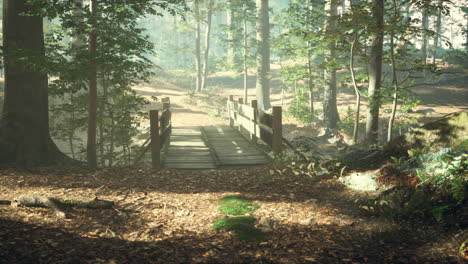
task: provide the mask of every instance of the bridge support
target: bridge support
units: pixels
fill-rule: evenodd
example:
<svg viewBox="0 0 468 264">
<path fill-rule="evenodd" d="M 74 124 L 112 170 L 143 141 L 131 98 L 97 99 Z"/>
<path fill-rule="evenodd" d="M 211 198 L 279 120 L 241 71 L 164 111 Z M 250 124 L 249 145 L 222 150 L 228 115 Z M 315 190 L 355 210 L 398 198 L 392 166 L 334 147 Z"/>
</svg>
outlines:
<svg viewBox="0 0 468 264">
<path fill-rule="evenodd" d="M 279 106 L 274 106 L 273 109 L 272 132 L 273 130 L 272 141 L 272 148 L 273 152 L 277 153 L 281 153 L 282 151 L 282 108 Z"/>
<path fill-rule="evenodd" d="M 153 169 L 160 169 L 161 167 L 161 163 L 160 142 L 159 115 L 159 111 L 157 110 L 150 110 L 150 122 L 151 144 L 151 149 L 152 165 Z"/>
</svg>

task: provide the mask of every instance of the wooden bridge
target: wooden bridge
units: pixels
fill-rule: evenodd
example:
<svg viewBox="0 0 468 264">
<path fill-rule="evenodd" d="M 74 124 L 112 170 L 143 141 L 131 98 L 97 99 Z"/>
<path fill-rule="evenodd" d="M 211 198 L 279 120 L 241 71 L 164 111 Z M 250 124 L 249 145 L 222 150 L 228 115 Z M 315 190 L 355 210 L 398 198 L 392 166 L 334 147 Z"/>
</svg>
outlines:
<svg viewBox="0 0 468 264">
<path fill-rule="evenodd" d="M 254 99 L 250 105 L 243 104 L 242 97 L 235 101 L 230 95 L 227 105 L 229 117 L 229 125 L 223 126 L 189 127 L 172 127 L 171 120 L 172 116 L 168 97 L 163 100 L 162 110 L 150 110 L 151 138 L 147 140 L 148 145 L 145 150 L 151 148 L 152 164 L 155 169 L 165 168 L 186 169 L 211 169 L 231 167 L 240 167 L 267 164 L 271 161 L 265 151 L 272 150 L 277 153 L 282 151 L 282 112 L 281 107 L 273 107 L 273 115 L 257 109 L 257 103 Z"/>
</svg>

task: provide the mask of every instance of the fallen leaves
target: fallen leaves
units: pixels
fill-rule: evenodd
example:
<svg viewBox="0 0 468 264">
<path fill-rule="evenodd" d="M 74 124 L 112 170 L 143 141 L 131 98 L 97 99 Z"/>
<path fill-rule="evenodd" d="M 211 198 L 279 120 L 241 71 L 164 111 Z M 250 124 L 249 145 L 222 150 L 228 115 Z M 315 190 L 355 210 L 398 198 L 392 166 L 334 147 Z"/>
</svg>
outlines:
<svg viewBox="0 0 468 264">
<path fill-rule="evenodd" d="M 416 256 L 431 261 L 422 250 L 415 252 L 429 241 L 451 233 L 427 233 L 409 228 L 420 235 L 417 240 L 408 240 L 409 233 L 386 224 L 367 218 L 361 221 L 361 216 L 353 208 L 353 193 L 341 189 L 335 180 L 328 180 L 326 185 L 314 184 L 307 175 L 271 177 L 269 167 L 238 170 L 208 171 L 154 171 L 143 168 L 126 167 L 122 168 L 106 168 L 96 173 L 81 169 L 59 168 L 43 168 L 27 171 L 12 168 L 0 170 L 0 200 L 31 194 L 85 200 L 91 199 L 98 193 L 100 198 L 117 202 L 117 207 L 102 212 L 76 208 L 70 211 L 71 219 L 59 219 L 47 209 L 15 208 L 0 205 L 0 259 L 6 259 L 7 263 L 53 263 L 60 262 L 93 263 L 367 263 L 399 262 L 401 255 L 410 261 Z M 262 206 L 251 214 L 258 219 L 254 226 L 267 233 L 266 241 L 237 241 L 229 233 L 211 231 L 210 227 L 219 214 L 217 201 L 225 195 L 234 193 L 245 195 Z M 448 247 L 440 251 L 447 256 L 458 256 L 457 245 L 455 250 Z M 403 249 L 398 248 L 403 242 L 409 242 Z M 390 254 L 396 248 L 399 254 Z M 380 232 L 383 227 L 388 233 Z"/>
</svg>

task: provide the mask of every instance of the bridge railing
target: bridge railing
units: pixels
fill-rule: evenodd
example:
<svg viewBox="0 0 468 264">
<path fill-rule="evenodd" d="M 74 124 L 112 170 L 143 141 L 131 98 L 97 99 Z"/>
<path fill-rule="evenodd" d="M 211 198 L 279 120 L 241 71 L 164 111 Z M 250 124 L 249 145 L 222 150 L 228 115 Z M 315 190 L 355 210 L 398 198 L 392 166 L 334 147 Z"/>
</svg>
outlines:
<svg viewBox="0 0 468 264">
<path fill-rule="evenodd" d="M 162 98 L 162 105 L 161 109 L 150 110 L 150 136 L 145 142 L 142 146 L 145 149 L 139 154 L 134 163 L 138 163 L 150 147 L 151 148 L 152 166 L 155 169 L 161 169 L 161 153 L 164 146 L 168 143 L 171 132 L 172 126 L 172 114 L 170 104 L 170 97 Z"/>
<path fill-rule="evenodd" d="M 230 95 L 227 104 L 230 126 L 233 127 L 237 126 L 239 130 L 244 129 L 250 134 L 250 138 L 253 143 L 256 143 L 258 138 L 264 142 L 276 153 L 280 153 L 282 150 L 282 142 L 283 138 L 282 133 L 282 108 L 278 106 L 274 106 L 272 110 L 272 114 L 268 113 L 257 108 L 257 101 L 253 100 L 250 105 L 244 104 L 243 99 L 239 97 L 237 101 Z"/>
</svg>

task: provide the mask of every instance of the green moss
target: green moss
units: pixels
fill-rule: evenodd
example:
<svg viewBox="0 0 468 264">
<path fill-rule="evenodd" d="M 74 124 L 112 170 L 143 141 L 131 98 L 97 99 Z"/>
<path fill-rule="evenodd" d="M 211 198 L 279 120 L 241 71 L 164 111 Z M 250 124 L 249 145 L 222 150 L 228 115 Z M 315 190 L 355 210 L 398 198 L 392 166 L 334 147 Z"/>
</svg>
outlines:
<svg viewBox="0 0 468 264">
<path fill-rule="evenodd" d="M 220 202 L 221 206 L 219 209 L 223 214 L 234 215 L 243 215 L 247 213 L 252 212 L 256 210 L 261 207 L 257 204 L 252 202 L 251 200 L 244 196 L 240 195 L 227 195 L 220 199 L 219 204 Z"/>
<path fill-rule="evenodd" d="M 226 218 L 221 219 L 217 219 L 211 229 L 218 230 L 232 231 L 238 239 L 250 241 L 255 240 L 262 240 L 264 237 L 264 233 L 260 230 L 254 227 L 254 223 L 256 222 L 256 218 L 249 216 L 240 216 L 236 217 Z"/>
</svg>

